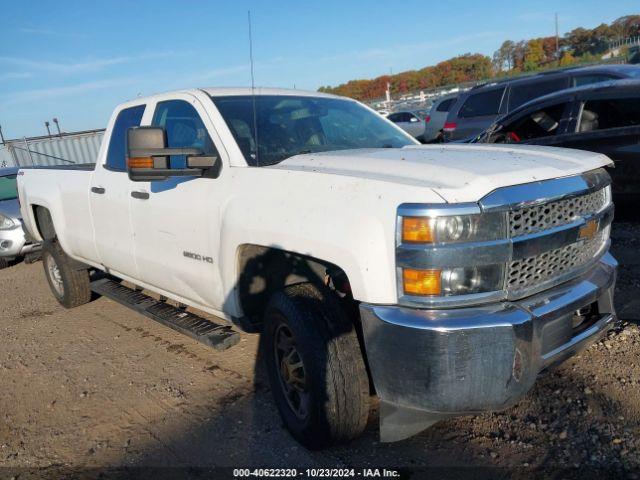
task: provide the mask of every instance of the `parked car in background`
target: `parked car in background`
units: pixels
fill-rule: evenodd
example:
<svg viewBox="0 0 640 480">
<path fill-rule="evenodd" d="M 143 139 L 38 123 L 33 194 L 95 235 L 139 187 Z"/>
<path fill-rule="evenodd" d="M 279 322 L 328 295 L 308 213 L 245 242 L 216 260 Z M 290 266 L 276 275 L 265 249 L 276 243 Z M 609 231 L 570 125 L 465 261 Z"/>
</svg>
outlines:
<svg viewBox="0 0 640 480">
<path fill-rule="evenodd" d="M 448 112 L 455 103 L 459 95 L 447 95 L 436 100 L 425 119 L 426 125 L 426 129 L 423 138 L 425 142 L 442 141 L 443 139 L 443 127 L 448 115 Z"/>
<path fill-rule="evenodd" d="M 426 127 L 427 123 L 426 119 L 428 116 L 427 112 L 423 110 L 417 110 L 415 111 L 402 111 L 390 113 L 386 118 L 391 121 L 418 140 L 425 141 L 424 136 L 426 132 Z"/>
<path fill-rule="evenodd" d="M 39 249 L 39 245 L 35 245 L 26 238 L 23 228 L 18 199 L 16 181 L 18 171 L 18 167 L 8 167 L 6 168 L 0 168 L 0 269 L 6 268 L 13 261 L 35 252 Z"/>
<path fill-rule="evenodd" d="M 603 65 L 601 66 L 577 67 L 545 72 L 523 78 L 509 79 L 483 85 L 472 89 L 460 95 L 457 101 L 450 111 L 443 129 L 445 141 L 463 140 L 479 134 L 491 125 L 500 116 L 505 115 L 527 102 L 550 93 L 569 88 L 600 82 L 626 78 L 640 78 L 640 66 L 630 65 Z"/>
<path fill-rule="evenodd" d="M 475 139 L 473 143 L 510 143 L 574 148 L 606 154 L 615 162 L 615 168 L 611 170 L 615 203 L 627 203 L 640 195 L 640 80 L 619 80 L 573 88 L 539 98 L 524 105 L 499 120 Z"/>
</svg>

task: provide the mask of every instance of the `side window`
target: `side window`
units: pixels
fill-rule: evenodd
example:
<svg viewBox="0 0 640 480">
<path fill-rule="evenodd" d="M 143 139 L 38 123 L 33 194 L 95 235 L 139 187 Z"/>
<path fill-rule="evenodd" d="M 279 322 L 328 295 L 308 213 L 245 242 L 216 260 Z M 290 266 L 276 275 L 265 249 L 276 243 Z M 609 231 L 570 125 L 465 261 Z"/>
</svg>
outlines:
<svg viewBox="0 0 640 480">
<path fill-rule="evenodd" d="M 640 97 L 633 98 L 603 99 L 586 101 L 582 109 L 578 131 L 583 132 L 640 125 L 640 118 L 637 112 L 640 112 Z"/>
<path fill-rule="evenodd" d="M 437 106 L 436 110 L 439 112 L 448 112 L 452 106 L 456 99 L 455 98 L 451 98 L 443 101 Z"/>
<path fill-rule="evenodd" d="M 170 100 L 157 104 L 152 123 L 153 126 L 160 126 L 165 128 L 167 137 L 167 148 L 197 148 L 203 151 L 205 155 L 219 155 L 211 139 L 201 118 L 195 109 L 189 102 L 181 100 Z M 170 157 L 170 168 L 186 168 L 186 155 L 174 155 Z"/>
<path fill-rule="evenodd" d="M 556 91 L 568 88 L 568 77 L 554 79 L 534 82 L 529 82 L 524 84 L 512 86 L 509 96 L 509 111 L 510 111 L 531 100 Z"/>
<path fill-rule="evenodd" d="M 139 126 L 146 106 L 140 105 L 131 108 L 123 109 L 118 115 L 114 124 L 112 131 L 107 154 L 106 167 L 112 170 L 121 171 L 126 171 L 126 155 L 125 151 L 126 145 L 126 133 L 129 128 Z"/>
<path fill-rule="evenodd" d="M 550 105 L 531 111 L 523 116 L 506 125 L 501 129 L 501 133 L 508 135 L 511 141 L 517 142 L 555 135 L 558 133 L 560 122 L 567 107 L 571 102 L 564 102 Z"/>
<path fill-rule="evenodd" d="M 387 116 L 387 119 L 395 123 L 399 122 L 400 120 L 401 114 L 397 113 L 394 113 Z"/>
<path fill-rule="evenodd" d="M 580 86 L 595 83 L 613 80 L 617 78 L 612 76 L 603 74 L 594 74 L 592 75 L 583 75 L 574 77 L 573 84 L 575 86 Z"/>
<path fill-rule="evenodd" d="M 470 95 L 461 108 L 459 114 L 460 117 L 465 118 L 497 114 L 500 110 L 500 106 L 505 88 L 501 88 L 495 89 Z"/>
</svg>

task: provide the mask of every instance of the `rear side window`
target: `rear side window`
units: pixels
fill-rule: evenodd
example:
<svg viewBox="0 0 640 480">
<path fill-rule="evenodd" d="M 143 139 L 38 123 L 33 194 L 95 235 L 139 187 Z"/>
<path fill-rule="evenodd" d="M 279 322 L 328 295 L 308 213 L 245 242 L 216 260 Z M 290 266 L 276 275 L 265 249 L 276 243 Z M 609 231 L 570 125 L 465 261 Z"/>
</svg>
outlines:
<svg viewBox="0 0 640 480">
<path fill-rule="evenodd" d="M 414 116 L 410 113 L 406 112 L 400 112 L 388 116 L 389 120 L 396 123 L 401 122 L 410 122 L 412 117 Z"/>
<path fill-rule="evenodd" d="M 594 74 L 592 75 L 588 75 L 576 76 L 574 79 L 574 86 L 580 86 L 595 83 L 613 80 L 617 78 L 609 75 L 601 74 Z"/>
<path fill-rule="evenodd" d="M 158 103 L 153 118 L 152 125 L 164 127 L 167 135 L 167 147 L 172 148 L 197 148 L 203 151 L 205 155 L 218 155 L 217 151 L 200 116 L 191 103 L 181 100 L 171 100 Z M 186 168 L 186 155 L 172 155 L 170 159 L 171 168 Z"/>
<path fill-rule="evenodd" d="M 397 113 L 394 113 L 387 116 L 387 119 L 393 122 L 399 122 L 401 117 L 401 114 Z"/>
<path fill-rule="evenodd" d="M 634 98 L 604 99 L 586 101 L 583 107 L 578 131 L 582 132 L 634 126 L 640 125 L 640 117 L 637 115 L 640 110 L 640 97 Z"/>
<path fill-rule="evenodd" d="M 553 92 L 567 88 L 569 83 L 568 77 L 560 78 L 517 85 L 512 86 L 509 95 L 509 111 L 531 100 Z"/>
<path fill-rule="evenodd" d="M 452 106 L 456 99 L 455 98 L 451 98 L 443 101 L 437 106 L 436 111 L 441 112 L 448 112 Z"/>
<path fill-rule="evenodd" d="M 107 156 L 106 166 L 110 169 L 118 171 L 126 171 L 125 155 L 126 139 L 127 129 L 139 126 L 145 109 L 145 105 L 137 106 L 125 109 L 120 112 L 117 117 L 111 135 Z"/>
<path fill-rule="evenodd" d="M 504 87 L 488 91 L 472 94 L 464 103 L 459 112 L 459 117 L 466 118 L 490 115 L 494 115 L 499 113 L 502 99 L 505 88 Z"/>
</svg>

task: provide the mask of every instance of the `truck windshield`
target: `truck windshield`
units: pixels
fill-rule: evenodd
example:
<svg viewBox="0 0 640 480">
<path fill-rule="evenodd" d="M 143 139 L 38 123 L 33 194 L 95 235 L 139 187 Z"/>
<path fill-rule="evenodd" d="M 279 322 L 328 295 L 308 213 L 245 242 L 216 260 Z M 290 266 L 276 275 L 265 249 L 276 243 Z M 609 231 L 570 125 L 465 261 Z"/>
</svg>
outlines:
<svg viewBox="0 0 640 480">
<path fill-rule="evenodd" d="M 231 131 L 249 166 L 263 166 L 275 164 L 289 157 L 299 154 L 363 148 L 397 148 L 418 143 L 378 115 L 370 111 L 354 101 L 319 97 L 270 95 L 211 97 Z M 257 149 L 255 132 L 254 124 L 257 128 Z M 254 97 L 256 114 L 254 123 Z"/>
<path fill-rule="evenodd" d="M 17 197 L 16 175 L 11 175 L 7 176 L 0 177 L 0 201 L 16 199 Z"/>
</svg>

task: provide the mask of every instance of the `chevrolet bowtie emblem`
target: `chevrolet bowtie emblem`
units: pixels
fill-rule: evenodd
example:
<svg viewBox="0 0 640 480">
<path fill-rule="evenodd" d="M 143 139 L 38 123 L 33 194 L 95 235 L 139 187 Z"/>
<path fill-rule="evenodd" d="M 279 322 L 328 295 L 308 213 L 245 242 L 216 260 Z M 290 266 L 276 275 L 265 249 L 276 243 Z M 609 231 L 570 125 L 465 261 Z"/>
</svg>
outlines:
<svg viewBox="0 0 640 480">
<path fill-rule="evenodd" d="M 585 225 L 581 227 L 579 231 L 578 238 L 580 240 L 586 239 L 590 239 L 594 237 L 598 230 L 598 220 L 589 220 Z"/>
</svg>

